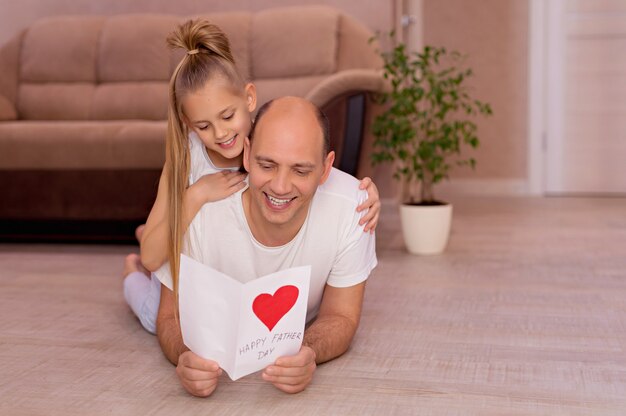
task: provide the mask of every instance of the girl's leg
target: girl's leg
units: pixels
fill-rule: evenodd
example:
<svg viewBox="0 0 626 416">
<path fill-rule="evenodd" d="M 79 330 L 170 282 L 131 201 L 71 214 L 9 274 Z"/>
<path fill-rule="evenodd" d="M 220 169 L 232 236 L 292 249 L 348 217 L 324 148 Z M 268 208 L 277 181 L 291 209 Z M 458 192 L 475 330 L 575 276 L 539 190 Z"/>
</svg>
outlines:
<svg viewBox="0 0 626 416">
<path fill-rule="evenodd" d="M 144 224 L 137 226 L 137 228 L 135 230 L 135 236 L 138 242 L 141 242 L 141 237 L 143 233 L 145 226 L 145 224 Z"/>
<path fill-rule="evenodd" d="M 124 283 L 124 296 L 131 309 L 138 318 L 145 329 L 152 334 L 156 334 L 156 321 L 160 299 L 161 284 L 155 276 L 150 277 L 149 273 L 141 264 L 138 254 L 131 254 L 126 257 L 124 270 L 125 274 Z"/>
</svg>

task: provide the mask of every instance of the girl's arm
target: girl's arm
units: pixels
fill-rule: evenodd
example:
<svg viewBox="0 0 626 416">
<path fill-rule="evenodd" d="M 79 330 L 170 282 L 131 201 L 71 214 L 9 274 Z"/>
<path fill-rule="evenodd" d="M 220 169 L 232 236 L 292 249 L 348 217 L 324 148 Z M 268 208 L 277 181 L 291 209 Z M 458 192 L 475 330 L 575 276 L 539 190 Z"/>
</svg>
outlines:
<svg viewBox="0 0 626 416">
<path fill-rule="evenodd" d="M 142 236 L 140 244 L 141 260 L 144 266 L 151 271 L 155 271 L 168 260 L 169 225 L 168 206 L 167 208 L 168 183 L 167 170 L 164 166 L 160 180 L 156 199 L 148 218 Z M 183 208 L 182 219 L 183 232 L 185 232 L 196 214 L 205 203 L 219 200 L 227 197 L 245 186 L 243 173 L 224 170 L 217 173 L 203 176 L 195 183 L 186 189 L 183 195 Z"/>
<path fill-rule="evenodd" d="M 380 214 L 381 204 L 377 187 L 369 177 L 365 177 L 361 181 L 359 189 L 366 189 L 368 194 L 368 199 L 357 207 L 357 212 L 361 212 L 367 210 L 367 213 L 360 219 L 359 224 L 363 226 L 365 223 L 364 232 L 374 233 Z"/>
</svg>

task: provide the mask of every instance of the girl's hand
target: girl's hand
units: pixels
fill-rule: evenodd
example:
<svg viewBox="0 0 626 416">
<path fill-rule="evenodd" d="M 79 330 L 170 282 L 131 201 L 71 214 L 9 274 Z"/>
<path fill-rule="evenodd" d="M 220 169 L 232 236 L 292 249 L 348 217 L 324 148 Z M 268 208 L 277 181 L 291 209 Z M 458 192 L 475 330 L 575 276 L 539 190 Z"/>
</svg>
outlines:
<svg viewBox="0 0 626 416">
<path fill-rule="evenodd" d="M 357 212 L 361 212 L 367 209 L 367 213 L 360 219 L 359 224 L 364 225 L 365 223 L 364 232 L 369 232 L 373 234 L 377 225 L 380 213 L 381 204 L 377 187 L 369 177 L 365 177 L 361 181 L 359 189 L 366 189 L 368 194 L 368 199 L 357 207 Z"/>
<path fill-rule="evenodd" d="M 202 177 L 189 188 L 194 188 L 194 191 L 202 203 L 206 203 L 221 200 L 229 196 L 245 187 L 244 179 L 247 176 L 241 172 L 235 171 L 224 170 L 213 174 L 209 174 Z"/>
</svg>

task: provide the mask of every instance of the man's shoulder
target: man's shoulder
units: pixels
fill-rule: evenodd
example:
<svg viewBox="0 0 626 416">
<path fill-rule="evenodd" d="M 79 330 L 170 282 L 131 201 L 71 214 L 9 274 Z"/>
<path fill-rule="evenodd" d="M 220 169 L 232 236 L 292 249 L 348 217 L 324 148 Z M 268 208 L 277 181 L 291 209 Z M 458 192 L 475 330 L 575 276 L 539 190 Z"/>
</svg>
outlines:
<svg viewBox="0 0 626 416">
<path fill-rule="evenodd" d="M 228 241 L 235 241 L 239 243 L 249 238 L 245 224 L 245 219 L 241 205 L 241 193 L 239 192 L 220 200 L 206 203 L 200 208 L 190 223 L 187 232 L 187 237 L 189 241 L 196 249 L 196 253 L 214 248 L 216 244 Z M 197 259 L 202 257 L 195 255 Z"/>
<path fill-rule="evenodd" d="M 197 223 L 201 222 L 205 224 L 212 223 L 221 224 L 232 223 L 232 221 L 236 221 L 243 212 L 241 208 L 241 194 L 244 190 L 240 190 L 225 198 L 215 201 L 208 202 L 203 205 L 202 206 L 192 221 L 192 223 Z"/>
<path fill-rule="evenodd" d="M 331 173 L 325 183 L 318 188 L 318 193 L 327 199 L 344 202 L 355 206 L 361 203 L 367 196 L 367 191 L 359 189 L 360 181 L 354 177 L 342 171 L 332 167 Z"/>
</svg>

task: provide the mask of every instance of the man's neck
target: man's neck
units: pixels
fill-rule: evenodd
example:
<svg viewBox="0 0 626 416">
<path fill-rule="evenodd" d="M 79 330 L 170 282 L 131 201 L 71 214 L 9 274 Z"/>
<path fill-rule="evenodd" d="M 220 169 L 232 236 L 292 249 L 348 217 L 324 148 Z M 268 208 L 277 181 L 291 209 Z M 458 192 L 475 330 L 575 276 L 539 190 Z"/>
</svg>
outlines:
<svg viewBox="0 0 626 416">
<path fill-rule="evenodd" d="M 306 217 L 297 221 L 293 221 L 289 224 L 279 225 L 269 223 L 265 220 L 260 212 L 251 207 L 252 203 L 248 188 L 242 194 L 242 201 L 245 218 L 252 234 L 257 241 L 263 245 L 269 247 L 276 247 L 284 245 L 293 240 L 304 223 Z"/>
</svg>

